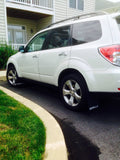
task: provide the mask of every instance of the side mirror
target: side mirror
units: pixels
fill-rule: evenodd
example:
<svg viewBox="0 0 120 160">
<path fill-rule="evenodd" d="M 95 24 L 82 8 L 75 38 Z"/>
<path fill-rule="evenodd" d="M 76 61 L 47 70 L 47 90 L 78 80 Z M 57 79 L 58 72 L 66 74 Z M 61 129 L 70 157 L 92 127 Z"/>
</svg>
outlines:
<svg viewBox="0 0 120 160">
<path fill-rule="evenodd" d="M 20 46 L 19 48 L 19 52 L 24 53 L 25 49 L 24 46 Z"/>
</svg>

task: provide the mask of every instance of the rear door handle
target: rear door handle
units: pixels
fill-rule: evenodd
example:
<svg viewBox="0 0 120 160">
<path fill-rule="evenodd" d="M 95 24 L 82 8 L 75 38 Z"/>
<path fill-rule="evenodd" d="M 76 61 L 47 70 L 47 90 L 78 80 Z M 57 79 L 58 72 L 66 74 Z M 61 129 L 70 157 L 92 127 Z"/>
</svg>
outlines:
<svg viewBox="0 0 120 160">
<path fill-rule="evenodd" d="M 58 55 L 60 56 L 66 56 L 68 55 L 64 52 L 63 52 Z"/>
</svg>

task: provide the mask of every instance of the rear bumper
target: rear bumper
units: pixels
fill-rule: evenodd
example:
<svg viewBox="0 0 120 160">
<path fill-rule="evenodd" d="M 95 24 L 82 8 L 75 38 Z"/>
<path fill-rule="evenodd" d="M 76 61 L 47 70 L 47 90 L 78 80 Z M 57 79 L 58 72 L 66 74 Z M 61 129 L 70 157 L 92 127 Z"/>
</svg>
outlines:
<svg viewBox="0 0 120 160">
<path fill-rule="evenodd" d="M 107 70 L 103 71 L 94 71 L 93 73 L 93 77 L 91 78 L 93 79 L 89 78 L 88 83 L 88 87 L 90 92 L 101 92 L 105 93 L 103 92 L 114 93 L 120 93 L 120 67 L 118 67 L 114 66 L 111 70 L 111 68 Z"/>
</svg>

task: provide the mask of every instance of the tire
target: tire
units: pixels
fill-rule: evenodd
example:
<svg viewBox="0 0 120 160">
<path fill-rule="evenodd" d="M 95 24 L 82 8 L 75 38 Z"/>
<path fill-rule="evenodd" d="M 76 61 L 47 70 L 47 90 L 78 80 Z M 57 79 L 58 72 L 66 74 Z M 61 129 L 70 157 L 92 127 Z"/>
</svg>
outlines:
<svg viewBox="0 0 120 160">
<path fill-rule="evenodd" d="M 15 87 L 21 84 L 20 81 L 20 80 L 18 76 L 17 72 L 14 66 L 12 66 L 8 68 L 7 73 L 7 81 L 11 86 Z"/>
<path fill-rule="evenodd" d="M 62 101 L 67 108 L 73 111 L 79 111 L 77 110 L 81 111 L 87 108 L 87 100 L 88 90 L 86 84 L 84 80 L 81 75 L 75 74 L 70 74 L 66 76 L 65 76 L 62 80 L 60 84 L 60 96 Z"/>
</svg>

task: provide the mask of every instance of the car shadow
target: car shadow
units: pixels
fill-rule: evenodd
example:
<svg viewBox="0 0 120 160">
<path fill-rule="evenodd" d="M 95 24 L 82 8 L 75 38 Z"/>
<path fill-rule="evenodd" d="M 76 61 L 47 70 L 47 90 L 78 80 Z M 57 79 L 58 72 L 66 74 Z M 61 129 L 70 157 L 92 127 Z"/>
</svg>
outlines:
<svg viewBox="0 0 120 160">
<path fill-rule="evenodd" d="M 47 103 L 48 105 L 51 104 L 55 106 L 58 105 L 59 107 L 57 108 L 64 108 L 60 100 L 59 92 L 58 88 L 53 86 L 41 83 L 28 82 L 20 86 L 15 87 L 15 88 L 8 85 L 9 84 L 5 81 L 0 81 L 0 85 L 9 89 L 21 95 L 34 101 L 36 100 L 36 103 L 40 103 L 38 104 L 41 105 L 45 106 L 46 102 L 46 100 L 48 101 Z M 94 120 L 98 121 L 105 122 L 105 121 L 109 123 L 112 122 L 120 121 L 120 95 L 112 94 L 108 95 L 104 95 L 99 97 L 98 103 L 99 107 L 96 109 L 91 110 L 87 111 L 86 110 L 82 112 L 74 112 L 74 114 L 76 114 L 81 115 Z M 70 111 L 65 108 L 69 113 L 74 111 Z"/>
</svg>

